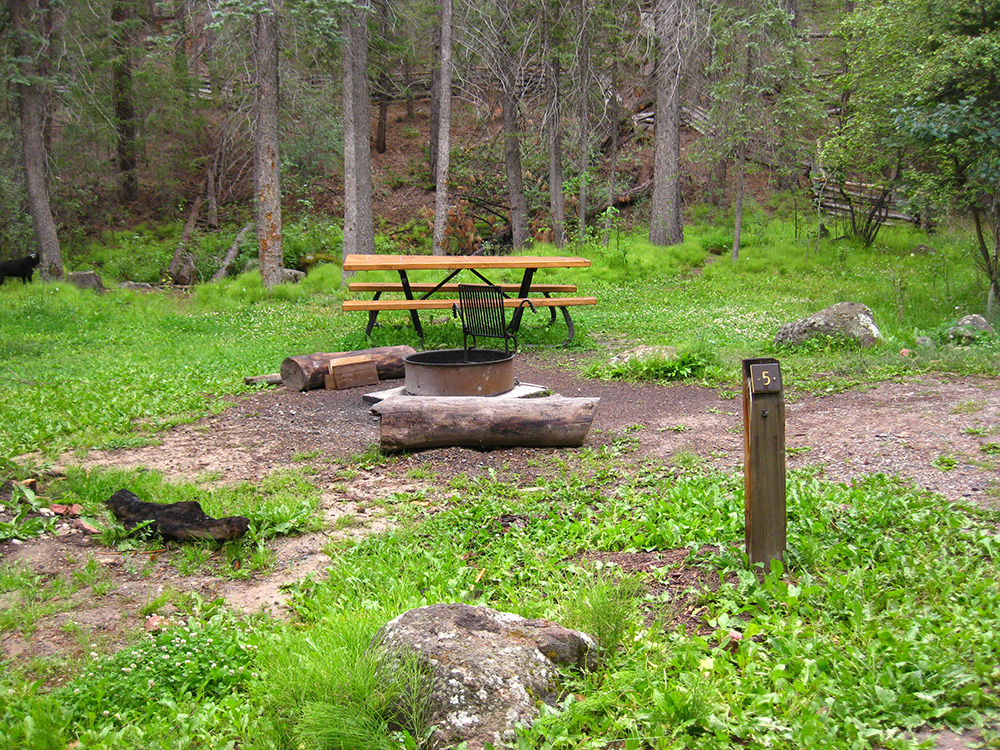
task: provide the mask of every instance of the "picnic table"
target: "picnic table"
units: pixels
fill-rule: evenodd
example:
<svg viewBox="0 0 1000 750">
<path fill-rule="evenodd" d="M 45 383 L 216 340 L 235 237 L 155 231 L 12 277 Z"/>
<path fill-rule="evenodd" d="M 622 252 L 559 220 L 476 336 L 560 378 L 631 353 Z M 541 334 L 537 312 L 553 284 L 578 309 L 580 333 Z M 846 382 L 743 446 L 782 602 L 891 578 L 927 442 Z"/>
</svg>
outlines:
<svg viewBox="0 0 1000 750">
<path fill-rule="evenodd" d="M 373 271 L 396 271 L 399 277 L 399 282 L 350 282 L 348 289 L 353 292 L 374 292 L 373 298 L 345 300 L 341 305 L 344 311 L 366 311 L 370 314 L 365 336 L 371 336 L 379 312 L 389 310 L 409 310 L 417 336 L 424 338 L 419 316 L 419 310 L 436 309 L 451 309 L 459 302 L 457 298 L 439 295 L 456 294 L 459 285 L 451 281 L 461 273 L 472 274 L 484 283 L 494 284 L 486 274 L 508 270 L 521 270 L 521 282 L 497 284 L 507 296 L 503 305 L 514 310 L 508 329 L 514 335 L 519 328 L 523 311 L 522 300 L 530 299 L 535 307 L 549 307 L 551 315 L 550 324 L 555 318 L 555 308 L 561 310 L 568 329 L 567 344 L 573 339 L 574 329 L 568 307 L 597 304 L 597 298 L 573 296 L 578 287 L 571 284 L 535 283 L 533 277 L 537 269 L 590 267 L 590 259 L 570 256 L 459 256 L 350 254 L 344 258 L 343 270 L 348 272 Z M 436 271 L 443 275 L 438 282 L 411 282 L 407 274 L 412 271 Z M 402 298 L 382 299 L 382 293 L 402 293 Z"/>
</svg>

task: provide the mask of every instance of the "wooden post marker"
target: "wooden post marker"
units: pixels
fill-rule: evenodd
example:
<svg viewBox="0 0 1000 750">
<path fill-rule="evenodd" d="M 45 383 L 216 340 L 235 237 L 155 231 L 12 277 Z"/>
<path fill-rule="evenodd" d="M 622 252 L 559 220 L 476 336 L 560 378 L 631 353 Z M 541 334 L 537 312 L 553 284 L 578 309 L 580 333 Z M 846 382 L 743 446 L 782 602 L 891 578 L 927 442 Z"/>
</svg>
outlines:
<svg viewBox="0 0 1000 750">
<path fill-rule="evenodd" d="M 772 358 L 743 359 L 744 444 L 745 454 L 745 495 L 746 549 L 750 565 L 762 563 L 767 571 L 772 559 L 782 560 L 786 544 L 785 420 L 781 373 L 778 361 Z"/>
</svg>

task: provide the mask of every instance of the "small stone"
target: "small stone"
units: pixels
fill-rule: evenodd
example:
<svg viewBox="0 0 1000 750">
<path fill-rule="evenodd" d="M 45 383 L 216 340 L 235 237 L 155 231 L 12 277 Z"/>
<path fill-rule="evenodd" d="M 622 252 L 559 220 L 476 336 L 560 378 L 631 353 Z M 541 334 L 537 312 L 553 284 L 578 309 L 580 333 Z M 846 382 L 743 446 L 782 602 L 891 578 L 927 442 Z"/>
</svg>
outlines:
<svg viewBox="0 0 1000 750">
<path fill-rule="evenodd" d="M 100 533 L 98 529 L 78 518 L 75 518 L 72 523 L 74 528 L 88 534 L 95 534 Z"/>
<path fill-rule="evenodd" d="M 170 626 L 170 621 L 166 618 L 159 615 L 151 615 L 146 618 L 145 627 L 146 632 L 156 633 Z"/>
</svg>

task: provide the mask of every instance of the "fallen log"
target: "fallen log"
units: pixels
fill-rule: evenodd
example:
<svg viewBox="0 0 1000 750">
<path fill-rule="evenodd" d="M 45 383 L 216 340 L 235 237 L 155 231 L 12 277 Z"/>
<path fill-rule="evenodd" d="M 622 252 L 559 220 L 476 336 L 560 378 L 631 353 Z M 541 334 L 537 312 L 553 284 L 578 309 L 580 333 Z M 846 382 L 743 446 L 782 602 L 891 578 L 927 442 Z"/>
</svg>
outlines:
<svg viewBox="0 0 1000 750">
<path fill-rule="evenodd" d="M 240 515 L 218 519 L 207 516 L 196 501 L 188 501 L 166 504 L 146 502 L 127 489 L 121 489 L 113 494 L 106 504 L 120 524 L 130 531 L 138 527 L 142 527 L 162 536 L 164 540 L 186 541 L 212 539 L 218 541 L 224 541 L 240 537 L 249 529 L 249 519 Z"/>
<path fill-rule="evenodd" d="M 329 364 L 332 359 L 368 354 L 375 363 L 379 377 L 381 380 L 404 378 L 403 358 L 417 351 L 411 346 L 393 346 L 334 353 L 317 353 L 310 355 L 293 356 L 285 359 L 280 368 L 282 383 L 287 390 L 295 392 L 325 387 L 324 376 L 329 373 Z"/>
<path fill-rule="evenodd" d="M 399 395 L 388 398 L 372 407 L 371 411 L 380 417 L 380 447 L 385 453 L 454 446 L 484 449 L 504 447 L 574 447 L 582 445 L 595 415 L 599 398 L 569 398 L 561 396 L 522 399 L 489 397 L 415 397 Z"/>
<path fill-rule="evenodd" d="M 270 374 L 266 374 L 244 377 L 244 383 L 247 385 L 255 384 L 278 385 L 282 384 L 282 379 L 280 373 L 272 373 Z"/>
</svg>

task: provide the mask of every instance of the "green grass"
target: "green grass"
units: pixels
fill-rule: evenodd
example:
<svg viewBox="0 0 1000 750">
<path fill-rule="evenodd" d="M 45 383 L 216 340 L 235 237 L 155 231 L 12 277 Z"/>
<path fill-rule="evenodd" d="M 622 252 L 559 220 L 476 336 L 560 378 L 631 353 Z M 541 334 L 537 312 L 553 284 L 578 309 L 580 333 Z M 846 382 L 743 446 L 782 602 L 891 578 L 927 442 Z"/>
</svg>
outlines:
<svg viewBox="0 0 1000 750">
<path fill-rule="evenodd" d="M 922 726 L 983 727 L 986 742 L 999 745 L 1000 543 L 996 515 L 956 506 L 885 476 L 863 478 L 848 486 L 823 482 L 807 469 L 789 475 L 787 565 L 748 572 L 743 557 L 743 482 L 737 475 L 708 472 L 697 454 L 677 454 L 670 463 L 635 460 L 636 429 L 629 428 L 604 447 L 539 456 L 530 479 L 504 475 L 458 476 L 406 494 L 378 484 L 364 505 L 384 508 L 395 519 L 392 531 L 355 538 L 331 537 L 332 575 L 290 587 L 294 619 L 239 618 L 220 605 L 170 590 L 137 605 L 145 615 L 168 608 L 180 622 L 158 634 L 140 634 L 116 654 L 99 647 L 86 661 L 32 664 L 38 683 L 16 670 L 0 670 L 0 748 L 184 748 L 415 747 L 427 730 L 415 704 L 405 732 L 390 732 L 384 662 L 368 646 L 381 624 L 411 607 L 457 600 L 559 621 L 597 635 L 603 654 L 596 672 L 565 675 L 566 699 L 518 735 L 519 748 L 909 748 L 903 733 Z M 16 489 L 4 499 L 8 534 L 32 538 L 35 507 L 51 501 L 82 504 L 84 519 L 102 528 L 95 543 L 126 550 L 153 546 L 113 524 L 102 503 L 121 486 L 157 503 L 197 499 L 212 516 L 240 514 L 252 519 L 247 539 L 222 545 L 187 545 L 171 559 L 177 575 L 252 576 L 269 568 L 273 537 L 318 529 L 319 487 L 310 446 L 257 484 L 220 484 L 218 475 L 173 483 L 153 471 L 73 468 L 73 451 L 154 443 L 161 428 L 223 409 L 229 397 L 248 392 L 242 376 L 276 371 L 286 355 L 417 342 L 406 315 L 387 316 L 370 343 L 362 338 L 363 317 L 342 314 L 340 268 L 329 263 L 313 270 L 303 284 L 265 292 L 253 274 L 181 294 L 112 290 L 99 297 L 60 283 L 0 286 L 0 470 L 6 480 L 40 474 L 58 456 L 70 466 L 39 495 Z M 616 235 L 614 245 L 567 249 L 592 258 L 591 269 L 539 273 L 539 280 L 575 283 L 602 303 L 575 313 L 577 348 L 598 352 L 594 375 L 704 382 L 736 395 L 740 358 L 773 354 L 781 359 L 786 389 L 834 390 L 926 372 L 1000 374 L 996 336 L 960 348 L 946 344 L 946 329 L 962 314 L 982 311 L 986 291 L 962 236 L 887 229 L 872 250 L 796 236 L 788 222 L 750 220 L 741 260 L 705 262 L 706 246 L 728 242 L 724 226 L 694 223 L 678 248 L 652 248 L 639 236 Z M 41 620 L 71 607 L 81 591 L 104 595 L 95 558 L 83 556 L 75 575 L 47 578 L 13 563 L 0 566 L 0 632 L 29 635 Z M 777 327 L 842 299 L 871 306 L 887 342 L 871 351 L 824 340 L 780 351 L 771 342 Z M 580 553 L 678 550 L 709 585 L 682 592 L 652 584 L 669 582 L 668 572 L 636 574 L 584 561 Z M 618 372 L 601 364 L 610 355 L 639 344 L 675 346 L 681 357 Z M 338 467 L 336 481 L 398 468 L 374 446 Z M 565 329 L 528 320 L 520 344 L 557 350 Z M 452 321 L 428 325 L 428 346 L 457 346 L 461 331 Z M 663 614 L 684 599 L 700 632 L 685 632 Z M 417 695 L 422 677 L 410 664 L 396 664 L 396 681 Z M 168 232 L 136 259 L 153 258 L 173 241 Z M 427 468 L 398 469 L 412 480 L 434 480 Z M 960 458 L 943 453 L 935 465 L 950 471 Z M 910 254 L 918 242 L 936 248 L 930 255 Z M 933 349 L 915 346 L 918 335 L 934 341 Z M 916 357 L 900 358 L 903 347 L 921 351 Z"/>
</svg>

